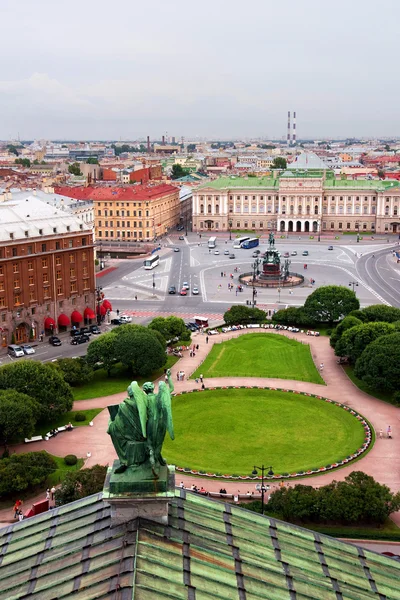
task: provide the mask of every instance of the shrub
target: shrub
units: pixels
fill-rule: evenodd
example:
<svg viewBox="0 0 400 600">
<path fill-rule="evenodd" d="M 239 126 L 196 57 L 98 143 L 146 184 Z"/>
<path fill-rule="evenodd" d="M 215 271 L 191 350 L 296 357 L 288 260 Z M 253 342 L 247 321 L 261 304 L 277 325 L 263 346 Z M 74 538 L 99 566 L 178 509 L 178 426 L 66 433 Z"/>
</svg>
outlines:
<svg viewBox="0 0 400 600">
<path fill-rule="evenodd" d="M 400 406 L 400 391 L 396 391 L 393 395 L 393 399 L 392 397 L 393 402 L 396 406 Z"/>
<path fill-rule="evenodd" d="M 259 323 L 264 321 L 266 317 L 265 312 L 257 308 L 254 308 L 241 305 L 233 305 L 230 309 L 225 312 L 224 317 L 224 322 L 228 325 L 232 325 L 254 323 Z"/>
<path fill-rule="evenodd" d="M 60 487 L 56 491 L 56 505 L 58 506 L 69 503 L 84 497 L 97 493 L 103 489 L 105 477 L 107 472 L 107 466 L 95 465 L 92 468 L 69 472 L 66 476 Z"/>
<path fill-rule="evenodd" d="M 76 465 L 78 460 L 76 455 L 74 455 L 70 454 L 72 455 L 66 455 L 64 458 L 64 463 L 69 466 L 71 466 Z"/>
<path fill-rule="evenodd" d="M 62 372 L 64 379 L 69 385 L 74 386 L 82 385 L 90 381 L 93 377 L 93 369 L 85 360 L 80 357 L 78 358 L 66 358 L 60 359 L 55 363 L 51 363 Z"/>
<path fill-rule="evenodd" d="M 0 498 L 6 496 L 16 493 L 19 493 L 39 485 L 45 481 L 50 474 L 56 470 L 57 465 L 53 458 L 44 451 L 39 452 L 34 452 L 19 454 L 14 454 L 9 458 L 4 458 L 0 460 Z"/>
<path fill-rule="evenodd" d="M 86 415 L 82 412 L 77 412 L 74 417 L 74 420 L 77 422 L 82 422 L 86 420 Z"/>
</svg>

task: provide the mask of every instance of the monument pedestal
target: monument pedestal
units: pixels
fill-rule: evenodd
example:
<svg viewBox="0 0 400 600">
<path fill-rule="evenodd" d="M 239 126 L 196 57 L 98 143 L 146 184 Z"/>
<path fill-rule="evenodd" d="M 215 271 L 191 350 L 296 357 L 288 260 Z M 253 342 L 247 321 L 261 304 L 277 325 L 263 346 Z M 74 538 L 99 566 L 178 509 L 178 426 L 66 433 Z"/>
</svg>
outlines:
<svg viewBox="0 0 400 600">
<path fill-rule="evenodd" d="M 114 473 L 120 465 L 120 461 L 116 460 L 108 470 L 103 491 L 103 500 L 111 505 L 111 519 L 112 527 L 135 519 L 140 517 L 167 525 L 168 521 L 168 502 L 175 494 L 175 467 L 170 465 L 160 467 L 159 475 L 156 479 L 150 469 L 140 469 L 129 468 L 122 473 Z"/>
</svg>

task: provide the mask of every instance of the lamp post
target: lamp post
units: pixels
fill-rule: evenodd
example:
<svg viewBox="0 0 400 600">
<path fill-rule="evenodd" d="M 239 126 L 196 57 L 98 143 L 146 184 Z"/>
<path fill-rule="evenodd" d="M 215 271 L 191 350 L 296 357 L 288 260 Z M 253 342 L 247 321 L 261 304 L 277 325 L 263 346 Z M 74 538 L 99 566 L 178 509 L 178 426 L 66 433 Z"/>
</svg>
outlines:
<svg viewBox="0 0 400 600">
<path fill-rule="evenodd" d="M 359 231 L 359 227 L 360 225 L 358 221 L 356 222 L 357 236 L 357 243 L 359 243 L 360 239 Z"/>
<path fill-rule="evenodd" d="M 152 284 L 153 290 L 153 292 L 156 286 L 155 281 L 155 273 L 153 272 L 152 276 L 153 280 Z"/>
<path fill-rule="evenodd" d="M 351 287 L 352 285 L 352 290 L 354 294 L 355 289 L 354 288 L 359 286 L 357 285 L 359 285 L 357 281 L 353 281 L 349 282 L 349 287 Z"/>
<path fill-rule="evenodd" d="M 261 484 L 261 492 L 262 514 L 264 514 L 264 496 L 266 489 L 264 485 L 264 472 L 268 469 L 264 465 L 260 466 L 262 467 L 254 466 L 252 473 L 253 477 L 258 475 L 258 470 L 262 471 L 261 472 L 262 483 Z M 268 477 L 273 477 L 274 473 L 271 465 L 267 474 Z"/>
<path fill-rule="evenodd" d="M 256 276 L 257 277 L 259 273 L 258 267 L 260 263 L 260 259 L 256 258 L 253 264 L 253 268 L 252 289 L 252 301 L 253 309 L 255 306 L 255 298 L 257 295 L 257 291 L 255 287 Z"/>
<path fill-rule="evenodd" d="M 232 220 L 230 220 L 228 221 L 229 233 L 229 239 L 231 242 L 232 237 L 231 236 Z"/>
<path fill-rule="evenodd" d="M 319 218 L 317 222 L 318 226 L 318 242 L 322 241 L 321 240 L 321 221 Z"/>
</svg>

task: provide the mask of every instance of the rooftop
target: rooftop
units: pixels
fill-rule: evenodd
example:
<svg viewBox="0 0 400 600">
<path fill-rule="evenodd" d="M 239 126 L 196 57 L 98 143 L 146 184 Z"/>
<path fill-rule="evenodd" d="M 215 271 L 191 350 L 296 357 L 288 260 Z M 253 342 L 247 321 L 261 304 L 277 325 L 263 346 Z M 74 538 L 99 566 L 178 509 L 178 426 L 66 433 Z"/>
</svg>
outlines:
<svg viewBox="0 0 400 600">
<path fill-rule="evenodd" d="M 80 200 L 92 200 L 109 201 L 113 200 L 120 201 L 149 201 L 177 191 L 177 187 L 167 184 L 161 184 L 157 185 L 151 184 L 144 184 L 142 185 L 133 185 L 125 187 L 105 186 L 99 186 L 95 187 L 91 186 L 87 187 L 80 186 L 72 187 L 65 186 L 55 187 L 55 192 L 61 195 L 66 196 Z"/>
<path fill-rule="evenodd" d="M 294 161 L 289 165 L 290 169 L 310 169 L 327 170 L 328 168 L 326 164 L 313 152 L 303 152 L 302 154 L 298 155 Z"/>
<path fill-rule="evenodd" d="M 271 177 L 247 177 L 231 176 L 229 177 L 223 177 L 203 184 L 197 189 L 208 188 L 213 188 L 219 190 L 237 188 L 266 188 L 273 189 L 277 188 L 279 184 L 279 180 Z"/>
<path fill-rule="evenodd" d="M 242 509 L 181 490 L 175 490 L 175 496 L 169 503 L 169 524 L 165 526 L 149 521 L 136 519 L 124 525 L 111 527 L 110 510 L 100 493 L 17 523 L 0 530 L 0 600 L 51 600 L 56 599 L 101 600 L 189 600 L 263 600 L 345 600 L 399 599 L 400 564 L 394 560 L 320 534 Z"/>
</svg>

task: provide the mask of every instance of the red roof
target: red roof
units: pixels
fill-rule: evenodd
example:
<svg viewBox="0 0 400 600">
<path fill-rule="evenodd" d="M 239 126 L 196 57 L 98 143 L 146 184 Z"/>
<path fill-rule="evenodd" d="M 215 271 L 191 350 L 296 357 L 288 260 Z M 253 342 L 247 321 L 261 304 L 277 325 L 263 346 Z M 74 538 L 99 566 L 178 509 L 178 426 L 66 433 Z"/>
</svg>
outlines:
<svg viewBox="0 0 400 600">
<path fill-rule="evenodd" d="M 149 201 L 178 191 L 177 187 L 167 184 L 154 185 L 148 184 L 149 185 L 135 185 L 127 187 L 92 186 L 84 187 L 80 186 L 75 187 L 61 186 L 54 188 L 55 193 L 79 200 L 92 200 L 109 201 L 113 200 L 120 201 Z"/>
</svg>

